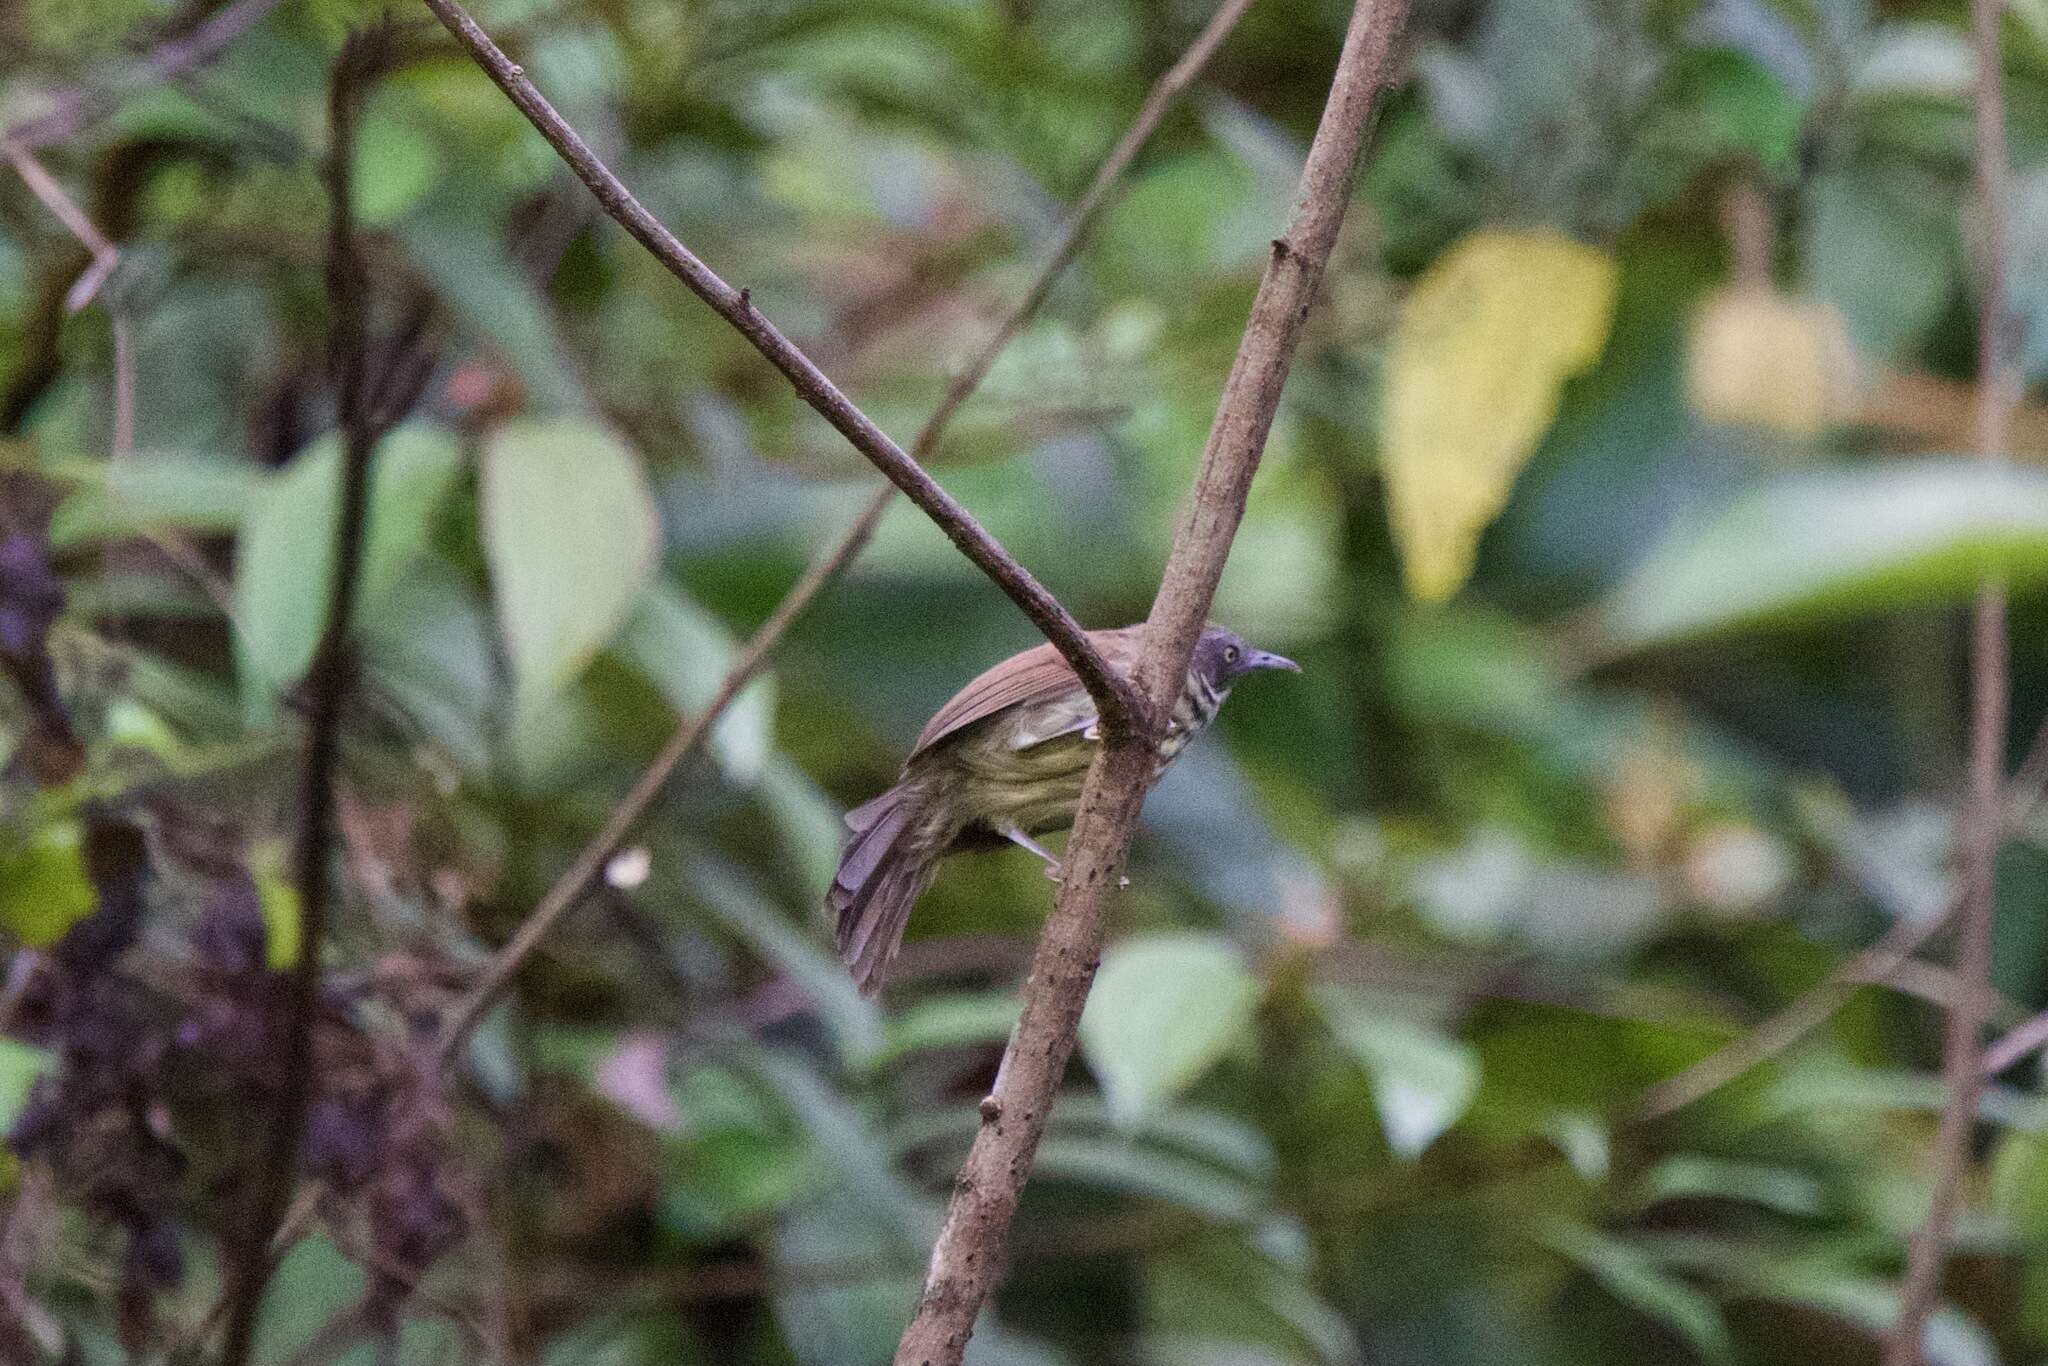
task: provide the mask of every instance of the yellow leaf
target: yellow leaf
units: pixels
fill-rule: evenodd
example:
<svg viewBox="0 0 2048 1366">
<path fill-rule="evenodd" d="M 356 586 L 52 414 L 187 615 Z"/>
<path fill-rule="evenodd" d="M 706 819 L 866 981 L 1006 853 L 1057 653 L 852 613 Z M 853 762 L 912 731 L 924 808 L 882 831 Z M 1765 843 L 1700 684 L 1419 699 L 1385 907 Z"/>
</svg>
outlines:
<svg viewBox="0 0 2048 1366">
<path fill-rule="evenodd" d="M 77 922 L 96 909 L 96 895 L 85 868 L 82 827 L 76 819 L 64 819 L 40 828 L 19 845 L 0 852 L 0 924 L 31 948 L 52 946 Z"/>
<path fill-rule="evenodd" d="M 1515 478 L 1556 416 L 1563 383 L 1597 359 L 1610 332 L 1615 294 L 1615 266 L 1609 254 L 1550 231 L 1476 230 L 1443 255 L 1415 284 L 1402 307 L 1387 360 L 1382 419 L 1382 459 L 1389 490 L 1391 520 L 1410 594 L 1425 601 L 1441 601 L 1455 592 L 1470 575 L 1479 535 L 1501 510 Z"/>
<path fill-rule="evenodd" d="M 248 866 L 258 891 L 260 908 L 266 931 L 266 966 L 276 971 L 288 970 L 296 965 L 299 956 L 302 932 L 302 909 L 299 891 L 291 879 L 290 852 L 282 841 L 265 839 L 257 842 L 250 851 Z"/>
<path fill-rule="evenodd" d="M 1693 320 L 1688 348 L 1687 388 L 1690 405 L 1707 421 L 1761 427 L 1808 438 L 1853 417 L 1861 392 L 1862 370 L 1840 313 L 1826 302 L 1783 295 L 1767 287 L 1748 286 L 1721 290 L 1703 302 Z"/>
</svg>

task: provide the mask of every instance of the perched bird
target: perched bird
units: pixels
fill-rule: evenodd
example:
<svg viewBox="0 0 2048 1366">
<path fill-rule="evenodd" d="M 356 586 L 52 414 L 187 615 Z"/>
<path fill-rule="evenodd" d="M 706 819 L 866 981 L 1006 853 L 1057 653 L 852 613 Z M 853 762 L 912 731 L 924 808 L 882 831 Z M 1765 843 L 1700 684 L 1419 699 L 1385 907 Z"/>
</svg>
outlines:
<svg viewBox="0 0 2048 1366">
<path fill-rule="evenodd" d="M 1074 672 L 1050 644 L 1041 644 L 1001 662 L 966 685 L 923 728 L 895 786 L 846 814 L 849 838 L 827 900 L 840 953 L 863 993 L 875 992 L 899 947 L 911 909 L 933 878 L 940 860 L 955 851 L 996 849 L 1011 841 L 1046 860 L 1048 876 L 1059 878 L 1059 860 L 1031 837 L 1071 825 L 1100 731 L 1093 701 Z M 1252 648 L 1236 633 L 1211 625 L 1199 639 L 1158 751 L 1154 783 L 1197 732 L 1210 723 L 1238 677 L 1260 669 L 1300 670 L 1292 660 Z M 1109 665 L 1128 674 L 1142 651 L 1141 625 L 1088 633 Z"/>
</svg>

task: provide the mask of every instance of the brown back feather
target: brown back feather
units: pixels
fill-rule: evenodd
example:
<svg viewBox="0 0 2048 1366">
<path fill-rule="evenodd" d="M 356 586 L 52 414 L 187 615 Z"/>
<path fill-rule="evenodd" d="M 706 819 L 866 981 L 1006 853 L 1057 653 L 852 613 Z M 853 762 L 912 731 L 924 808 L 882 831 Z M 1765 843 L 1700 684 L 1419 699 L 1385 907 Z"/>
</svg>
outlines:
<svg viewBox="0 0 2048 1366">
<path fill-rule="evenodd" d="M 957 731 L 1015 705 L 1048 700 L 1081 686 L 1077 676 L 1050 643 L 1041 644 L 1004 660 L 970 681 L 929 720 L 917 739 L 910 757 L 914 758 Z M 1112 667 L 1126 673 L 1135 665 L 1141 642 L 1142 625 L 1088 632 L 1090 639 Z"/>
</svg>

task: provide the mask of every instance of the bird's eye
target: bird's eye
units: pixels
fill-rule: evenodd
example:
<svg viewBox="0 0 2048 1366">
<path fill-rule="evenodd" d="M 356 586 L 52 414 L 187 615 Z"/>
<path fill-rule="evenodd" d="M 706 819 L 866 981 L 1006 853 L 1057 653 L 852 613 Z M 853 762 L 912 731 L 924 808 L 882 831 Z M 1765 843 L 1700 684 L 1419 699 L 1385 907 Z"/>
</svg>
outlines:
<svg viewBox="0 0 2048 1366">
<path fill-rule="evenodd" d="M 1228 646 L 1224 652 L 1224 659 L 1226 663 L 1236 663 L 1241 653 L 1237 646 Z"/>
</svg>

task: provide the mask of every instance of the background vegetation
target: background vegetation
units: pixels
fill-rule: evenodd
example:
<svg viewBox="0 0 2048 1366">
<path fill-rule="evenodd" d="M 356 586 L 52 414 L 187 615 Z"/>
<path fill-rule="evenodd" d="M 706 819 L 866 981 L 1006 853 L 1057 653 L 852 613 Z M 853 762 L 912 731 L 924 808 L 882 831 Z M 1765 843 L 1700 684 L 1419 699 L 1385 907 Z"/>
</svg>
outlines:
<svg viewBox="0 0 2048 1366">
<path fill-rule="evenodd" d="M 2040 719 L 2048 411 L 2021 407 L 2013 468 L 1967 462 L 1983 223 L 1969 194 L 1971 59 L 1960 6 L 1849 0 L 1447 0 L 1419 5 L 1216 612 L 1306 673 L 1253 679 L 1153 795 L 1071 1077 L 1020 1216 L 1010 1276 L 969 1357 L 983 1363 L 1873 1362 L 1931 1177 L 1946 951 L 1878 969 L 1859 951 L 1934 933 L 1953 897 L 1948 845 L 1961 787 L 1964 601 L 1988 567 L 2015 586 L 2013 765 Z M 957 859 L 922 905 L 889 990 L 861 999 L 833 959 L 819 911 L 846 806 L 880 790 L 924 718 L 964 678 L 1035 637 L 1019 613 L 908 506 L 805 616 L 589 900 L 527 966 L 444 1085 L 424 1064 L 439 1018 L 732 661 L 733 650 L 870 495 L 872 475 L 743 344 L 618 232 L 440 29 L 401 7 L 391 70 L 366 87 L 352 205 L 366 238 L 373 389 L 404 420 L 379 447 L 359 623 L 364 677 L 350 708 L 303 1197 L 257 1343 L 261 1362 L 871 1363 L 889 1355 L 1006 1032 L 1048 885 L 1026 855 Z M 381 3 L 0 2 L 0 120 L 120 251 L 110 278 L 21 174 L 0 178 L 0 735 L 0 924 L 8 950 L 0 1111 L 12 1134 L 0 1259 L 0 1356 L 28 1363 L 205 1360 L 261 1123 L 284 1085 L 271 1056 L 301 909 L 289 873 L 306 673 L 322 624 L 339 478 L 326 261 L 329 70 Z M 478 14 L 659 215 L 907 444 L 960 364 L 1025 289 L 1067 206 L 1210 9 L 1177 0 L 491 0 Z M 1335 58 L 1344 5 L 1259 0 L 1144 155 L 1093 241 L 954 426 L 932 468 L 1087 624 L 1140 618 Z M 2048 1360 L 2048 1110 L 2036 1061 L 2014 1058 L 1987 1094 L 1930 1360 L 1952 1366 Z M 2026 379 L 2048 372 L 2048 6 L 2012 0 L 2004 32 L 2014 189 L 2007 271 Z M 2048 1007 L 2048 831 L 2019 798 L 1999 863 L 1994 1022 L 2006 1030 Z M 1843 970 L 1883 976 L 1749 1071 L 1683 1073 Z M 164 59 L 216 23 L 253 21 L 212 60 L 179 71 Z"/>
</svg>

